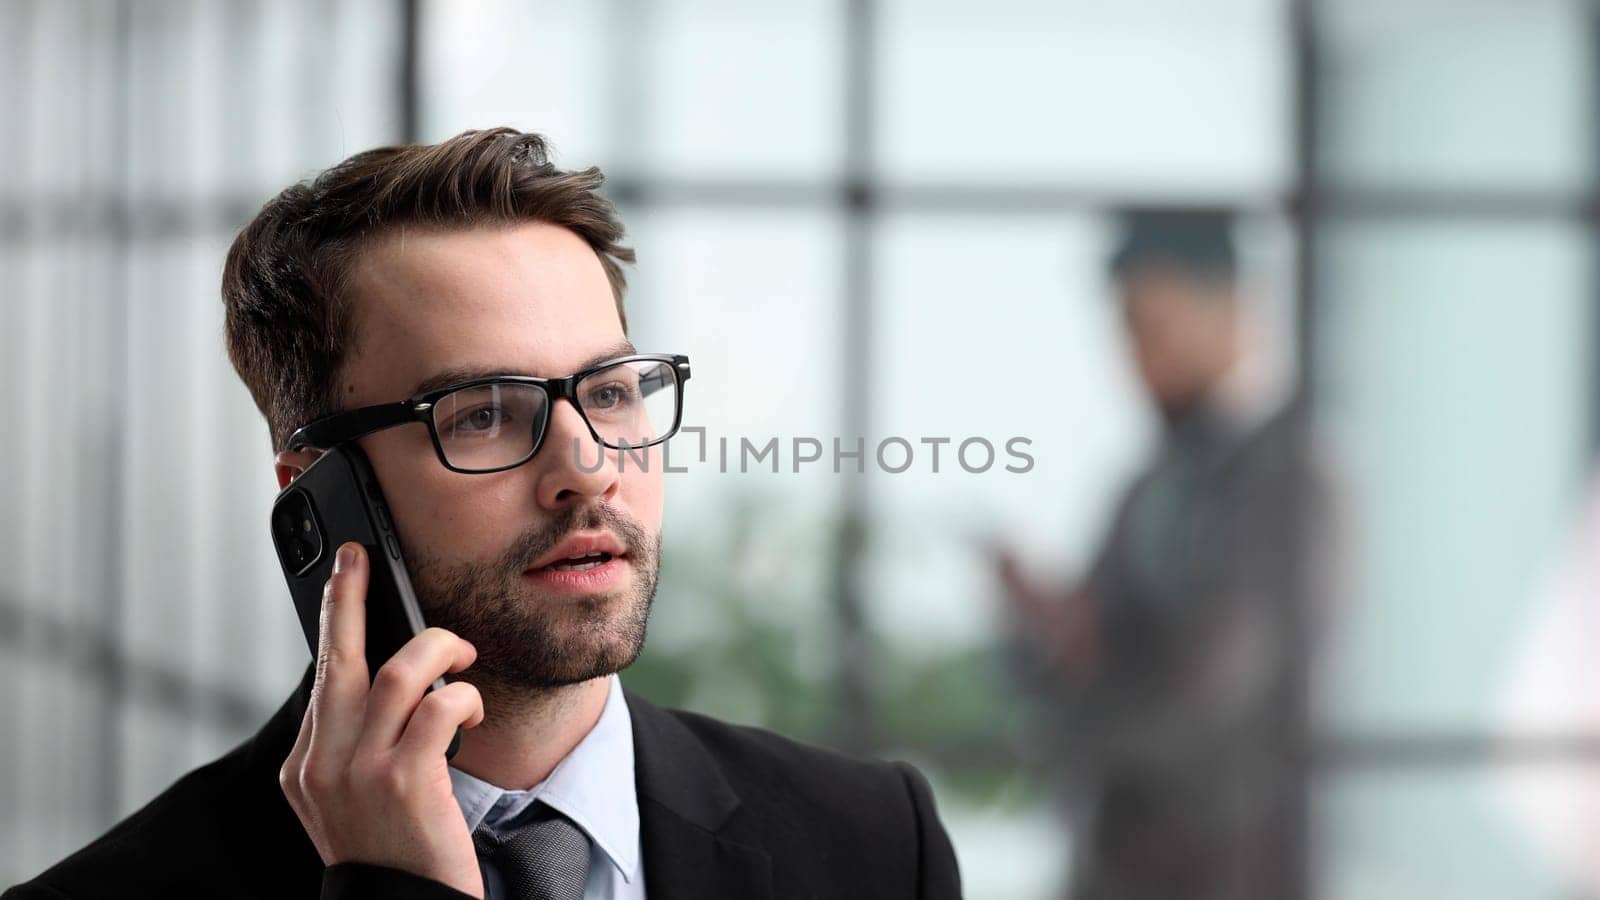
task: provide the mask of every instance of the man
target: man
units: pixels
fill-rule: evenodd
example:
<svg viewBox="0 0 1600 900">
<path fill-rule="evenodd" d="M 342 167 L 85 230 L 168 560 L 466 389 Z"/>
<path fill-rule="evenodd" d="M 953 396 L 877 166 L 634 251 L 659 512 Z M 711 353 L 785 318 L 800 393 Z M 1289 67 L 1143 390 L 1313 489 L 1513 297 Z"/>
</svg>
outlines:
<svg viewBox="0 0 1600 900">
<path fill-rule="evenodd" d="M 354 439 L 373 462 L 411 568 L 427 627 L 373 673 L 363 657 L 368 563 L 358 544 L 345 544 L 323 598 L 319 655 L 290 699 L 251 740 L 185 777 L 97 841 L 5 896 L 9 898 L 173 897 L 618 898 L 958 897 L 957 864 L 925 781 L 911 766 L 852 759 L 690 713 L 661 709 L 622 689 L 616 674 L 639 655 L 657 579 L 663 499 L 661 445 L 625 452 L 606 422 L 648 371 L 673 405 L 682 400 L 680 371 L 638 355 L 626 338 L 621 263 L 633 261 L 613 207 L 597 194 L 601 172 L 556 170 L 539 136 L 500 129 L 466 133 L 437 145 L 388 147 L 359 154 L 273 199 L 234 241 L 222 277 L 230 357 L 270 425 L 280 488 L 305 471 L 328 445 Z M 432 404 L 407 423 L 370 431 L 356 424 L 379 406 L 426 394 Z M 677 404 L 648 436 L 663 441 L 677 425 Z M 444 751 L 460 726 L 460 751 L 448 762 Z"/>
<path fill-rule="evenodd" d="M 1029 683 L 1051 710 L 1056 759 L 1063 763 L 1071 819 L 1084 847 L 1074 858 L 1073 896 L 1093 900 L 1184 897 L 1192 900 L 1284 897 L 1290 853 L 1292 773 L 1288 759 L 1297 709 L 1289 654 L 1299 628 L 1295 607 L 1313 592 L 1312 564 L 1327 548 L 1315 544 L 1305 511 L 1322 509 L 1321 480 L 1286 397 L 1288 381 L 1273 371 L 1238 288 L 1229 217 L 1220 211 L 1132 212 L 1111 266 L 1138 373 L 1166 428 L 1159 453 L 1126 493 L 1089 574 L 1079 585 L 1064 589 L 1037 584 L 1004 552 L 998 558 Z"/>
</svg>

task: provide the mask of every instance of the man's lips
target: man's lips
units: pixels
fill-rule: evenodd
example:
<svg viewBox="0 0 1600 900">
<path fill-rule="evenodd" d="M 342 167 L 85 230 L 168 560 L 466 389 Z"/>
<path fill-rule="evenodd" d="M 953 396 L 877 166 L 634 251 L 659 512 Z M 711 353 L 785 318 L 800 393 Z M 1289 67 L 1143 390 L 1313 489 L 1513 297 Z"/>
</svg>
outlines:
<svg viewBox="0 0 1600 900">
<path fill-rule="evenodd" d="M 584 571 L 626 555 L 624 546 L 611 532 L 583 532 L 571 535 L 529 569 L 530 573 L 549 571 Z"/>
<path fill-rule="evenodd" d="M 630 560 L 626 555 L 614 556 L 602 552 L 591 556 L 583 556 L 577 559 L 563 558 L 551 564 L 528 570 L 523 577 L 527 580 L 557 594 L 576 596 L 589 596 L 611 593 L 623 587 L 628 579 Z"/>
<path fill-rule="evenodd" d="M 585 596 L 607 594 L 622 588 L 627 578 L 631 562 L 626 554 L 626 545 L 609 531 L 588 531 L 571 534 L 524 573 L 524 577 L 548 590 L 562 595 Z"/>
</svg>

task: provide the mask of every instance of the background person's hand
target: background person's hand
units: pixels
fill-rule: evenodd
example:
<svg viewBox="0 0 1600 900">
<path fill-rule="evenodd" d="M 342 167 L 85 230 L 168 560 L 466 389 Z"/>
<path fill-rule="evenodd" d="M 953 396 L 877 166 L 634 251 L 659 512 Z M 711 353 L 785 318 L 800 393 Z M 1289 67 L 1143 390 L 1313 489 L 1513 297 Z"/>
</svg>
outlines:
<svg viewBox="0 0 1600 900">
<path fill-rule="evenodd" d="M 1017 627 L 1025 633 L 1047 625 L 1050 617 L 1051 598 L 1026 574 L 1016 553 L 1008 546 L 997 539 L 984 540 L 984 550 L 1002 587 L 1002 597 L 1007 610 Z"/>
<path fill-rule="evenodd" d="M 474 846 L 452 789 L 445 752 L 458 727 L 474 728 L 485 717 L 478 689 L 460 681 L 426 694 L 435 677 L 464 669 L 476 659 L 475 647 L 447 630 L 429 627 L 412 638 L 369 679 L 365 653 L 366 603 L 369 574 L 367 555 L 358 543 L 341 545 L 334 573 L 323 593 L 315 683 L 297 741 L 280 771 L 280 785 L 325 864 L 362 862 L 404 870 L 481 898 L 485 892 Z"/>
<path fill-rule="evenodd" d="M 1019 558 L 1011 548 L 996 540 L 988 542 L 987 551 L 1000 584 L 1010 624 L 1019 637 L 1037 647 L 1051 666 L 1071 677 L 1085 677 L 1096 671 L 1101 662 L 1100 620 L 1099 605 L 1086 586 L 1065 587 L 1041 585 L 1026 573 Z"/>
</svg>

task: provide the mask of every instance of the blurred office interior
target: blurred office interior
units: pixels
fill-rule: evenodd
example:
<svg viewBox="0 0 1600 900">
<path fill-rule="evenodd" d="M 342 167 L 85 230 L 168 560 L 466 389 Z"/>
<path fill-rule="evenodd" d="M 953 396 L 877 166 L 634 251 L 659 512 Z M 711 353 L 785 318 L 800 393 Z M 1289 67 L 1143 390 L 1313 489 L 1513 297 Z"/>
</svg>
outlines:
<svg viewBox="0 0 1600 900">
<path fill-rule="evenodd" d="M 1008 541 L 1036 572 L 1082 573 L 1128 481 L 1158 446 L 1162 426 L 1138 387 L 1106 267 L 1124 207 L 1232 210 L 1243 285 L 1276 373 L 1337 465 L 1345 536 L 1327 634 L 1285 634 L 1299 706 L 1292 872 L 1296 896 L 1349 900 L 1600 898 L 1600 663 L 1600 357 L 1600 4 L 1575 0 L 541 0 L 0 0 L 0 512 L 0 677 L 10 697 L 0 730 L 0 887 L 33 875 L 256 729 L 309 662 L 265 529 L 274 490 L 266 428 L 223 354 L 218 276 L 231 236 L 276 191 L 364 148 L 505 124 L 548 135 L 564 168 L 603 167 L 639 254 L 627 301 L 633 342 L 694 358 L 684 424 L 705 428 L 710 460 L 669 477 L 662 578 L 645 655 L 623 682 L 649 697 L 854 751 L 912 760 L 931 778 L 972 898 L 1058 898 L 1082 844 L 1048 800 L 1051 759 L 1072 745 L 1045 745 L 1014 679 L 987 541 Z M 905 439 L 920 456 L 905 473 L 789 467 L 792 438 Z M 923 438 L 1006 440 L 1027 437 L 1031 470 L 928 468 Z M 720 469 L 715 441 L 779 438 L 782 466 Z"/>
</svg>

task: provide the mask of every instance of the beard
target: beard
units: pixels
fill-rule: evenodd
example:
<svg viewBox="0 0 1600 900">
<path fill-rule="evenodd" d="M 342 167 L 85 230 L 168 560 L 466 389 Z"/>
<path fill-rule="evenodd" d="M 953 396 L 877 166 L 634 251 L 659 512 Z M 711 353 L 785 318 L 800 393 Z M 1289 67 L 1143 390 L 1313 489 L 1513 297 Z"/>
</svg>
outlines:
<svg viewBox="0 0 1600 900">
<path fill-rule="evenodd" d="M 477 658 L 469 668 L 445 679 L 467 681 L 478 688 L 487 705 L 512 706 L 517 698 L 615 673 L 634 663 L 642 649 L 659 571 L 660 539 L 613 509 L 604 505 L 573 507 L 547 524 L 525 532 L 491 563 L 451 563 L 424 553 L 411 556 L 413 583 L 425 623 L 447 629 L 476 646 Z M 550 597 L 528 583 L 523 574 L 574 530 L 609 529 L 623 545 L 622 561 L 631 566 L 635 577 L 627 588 L 602 594 Z"/>
</svg>

